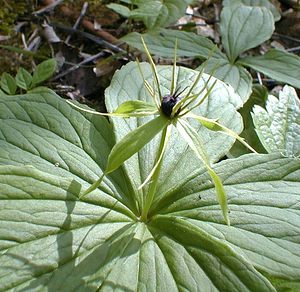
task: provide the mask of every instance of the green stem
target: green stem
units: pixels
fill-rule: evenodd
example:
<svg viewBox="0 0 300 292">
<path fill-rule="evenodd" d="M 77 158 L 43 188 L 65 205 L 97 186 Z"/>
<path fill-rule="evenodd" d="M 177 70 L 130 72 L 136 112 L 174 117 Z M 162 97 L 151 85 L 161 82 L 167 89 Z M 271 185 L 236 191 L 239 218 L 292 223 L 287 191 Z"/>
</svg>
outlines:
<svg viewBox="0 0 300 292">
<path fill-rule="evenodd" d="M 148 191 L 145 198 L 141 216 L 141 221 L 146 222 L 148 219 L 148 213 L 152 203 L 157 187 L 160 172 L 161 166 L 163 159 L 161 159 L 152 177 L 152 179 L 149 186 Z M 154 165 L 158 162 L 160 155 L 163 150 L 167 137 L 168 126 L 169 127 L 171 126 L 169 125 L 164 128 L 161 139 L 157 155 L 155 160 Z"/>
</svg>

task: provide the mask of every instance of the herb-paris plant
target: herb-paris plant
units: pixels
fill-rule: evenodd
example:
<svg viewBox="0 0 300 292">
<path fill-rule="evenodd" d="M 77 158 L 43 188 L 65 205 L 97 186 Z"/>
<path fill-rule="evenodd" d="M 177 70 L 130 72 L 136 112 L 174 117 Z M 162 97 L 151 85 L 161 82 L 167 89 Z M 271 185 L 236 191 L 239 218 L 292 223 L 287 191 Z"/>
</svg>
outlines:
<svg viewBox="0 0 300 292">
<path fill-rule="evenodd" d="M 139 190 L 149 182 L 149 189 L 140 201 L 141 219 L 143 222 L 149 220 L 148 213 L 152 204 L 156 192 L 161 166 L 168 141 L 171 135 L 172 128 L 174 127 L 200 160 L 205 166 L 216 188 L 217 198 L 222 210 L 225 221 L 229 224 L 227 201 L 226 193 L 221 180 L 212 167 L 201 138 L 196 131 L 189 123 L 187 118 L 193 118 L 209 130 L 222 132 L 238 140 L 254 152 L 256 152 L 234 132 L 221 124 L 216 119 L 212 119 L 199 115 L 193 113 L 192 111 L 200 106 L 211 93 L 218 79 L 212 80 L 212 76 L 208 76 L 201 88 L 198 84 L 202 76 L 202 71 L 198 73 L 191 87 L 186 87 L 182 90 L 177 86 L 175 81 L 178 77 L 178 73 L 176 67 L 176 49 L 175 52 L 175 58 L 173 67 L 169 94 L 163 95 L 157 70 L 149 52 L 143 40 L 142 41 L 150 62 L 155 88 L 152 88 L 148 81 L 144 78 L 142 70 L 138 62 L 140 72 L 143 78 L 143 83 L 153 100 L 152 104 L 141 101 L 127 101 L 119 106 L 114 113 L 106 114 L 101 115 L 131 117 L 144 116 L 156 114 L 158 116 L 152 120 L 138 127 L 127 135 L 113 147 L 108 159 L 108 164 L 104 173 L 89 189 L 84 192 L 82 196 L 86 195 L 97 188 L 101 183 L 104 176 L 110 173 L 119 167 L 128 159 L 142 148 L 160 132 L 162 131 L 160 143 L 154 165 L 146 179 L 139 187 Z M 184 97 L 179 96 L 185 92 Z M 154 112 L 154 104 L 157 108 Z"/>
<path fill-rule="evenodd" d="M 267 155 L 249 155 L 215 164 L 214 169 L 219 174 L 228 193 L 231 226 L 225 225 L 215 198 L 215 190 L 205 168 L 201 168 L 182 139 L 177 139 L 175 130 L 170 138 L 153 206 L 150 211 L 152 215 L 151 220 L 146 223 L 138 221 L 139 212 L 135 202 L 140 198 L 138 187 L 152 168 L 159 141 L 158 137 L 153 140 L 121 167 L 104 178 L 103 184 L 88 195 L 79 200 L 77 196 L 104 172 L 109 154 L 115 142 L 112 133 L 113 129 L 118 141 L 140 124 L 146 122 L 148 118 L 112 119 L 110 124 L 104 117 L 75 110 L 48 88 L 37 88 L 24 95 L 0 95 L 0 290 L 95 291 L 119 290 L 134 291 L 180 291 L 184 290 L 193 291 L 252 291 L 299 290 L 300 284 L 299 224 L 300 220 L 299 206 L 300 170 L 299 160 L 283 157 L 279 154 Z M 112 111 L 120 104 L 140 92 L 141 99 L 150 98 L 143 86 L 136 63 L 130 63 L 117 72 L 106 93 L 108 110 Z M 202 114 L 218 115 L 222 124 L 234 126 L 235 131 L 241 130 L 233 105 L 240 102 L 230 89 L 217 82 L 209 99 L 203 103 Z M 199 127 L 209 154 L 215 160 L 231 147 L 231 140 Z M 163 94 L 169 92 L 172 68 L 167 65 L 156 69 L 159 75 Z M 182 68 L 178 72 L 179 85 L 190 85 L 197 76 L 192 70 Z M 141 64 L 145 79 L 150 81 L 151 71 L 149 64 Z"/>
</svg>

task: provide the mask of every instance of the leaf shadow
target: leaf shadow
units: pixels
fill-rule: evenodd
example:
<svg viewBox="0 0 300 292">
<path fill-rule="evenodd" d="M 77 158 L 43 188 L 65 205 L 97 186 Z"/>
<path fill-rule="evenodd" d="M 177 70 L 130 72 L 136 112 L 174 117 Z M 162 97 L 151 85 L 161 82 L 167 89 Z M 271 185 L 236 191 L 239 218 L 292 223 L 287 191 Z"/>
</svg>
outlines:
<svg viewBox="0 0 300 292">
<path fill-rule="evenodd" d="M 53 263 L 41 265 L 30 260 L 25 256 L 10 253 L 6 255 L 23 263 L 23 269 L 29 271 L 33 280 L 29 284 L 26 288 L 22 288 L 21 291 L 36 290 L 47 287 L 47 291 L 51 292 L 62 291 L 75 291 L 79 290 L 96 291 L 105 279 L 96 275 L 105 265 L 111 266 L 110 270 L 107 275 L 108 275 L 115 265 L 111 263 L 121 258 L 130 256 L 130 255 L 139 251 L 140 241 L 134 237 L 135 234 L 132 229 L 133 223 L 130 222 L 118 230 L 98 246 L 94 247 L 90 253 L 84 246 L 84 242 L 96 226 L 102 222 L 108 216 L 112 209 L 109 210 L 98 219 L 88 230 L 81 240 L 75 251 L 74 248 L 76 245 L 72 231 L 72 214 L 77 202 L 75 198 L 80 194 L 81 188 L 81 184 L 73 180 L 68 188 L 65 202 L 67 210 L 67 215 L 61 227 L 61 231 L 56 235 L 57 252 L 58 256 L 57 267 L 53 268 Z M 105 284 L 125 291 L 130 291 L 126 288 L 109 281 Z M 87 251 L 89 253 L 85 258 L 83 254 Z M 126 250 L 127 245 L 134 247 Z M 77 263 L 80 256 L 83 259 Z"/>
<path fill-rule="evenodd" d="M 91 125 L 89 135 L 89 141 L 92 149 L 95 156 L 94 160 L 98 163 L 100 169 L 103 171 L 106 169 L 107 159 L 109 155 L 111 150 L 115 144 L 114 132 L 112 124 L 108 121 L 106 117 L 95 115 L 90 116 Z M 114 198 L 118 200 L 123 204 L 129 208 L 136 216 L 139 216 L 138 206 L 137 205 L 135 195 L 137 191 L 133 186 L 129 177 L 128 173 L 124 170 L 122 166 L 120 168 L 105 176 L 103 181 L 99 188 L 107 192 L 108 193 L 112 193 L 112 191 L 103 185 L 105 181 L 109 184 L 115 189 Z M 102 142 L 104 138 L 106 145 Z M 105 126 L 106 130 L 102 130 Z M 99 173 L 99 177 L 100 175 L 103 173 Z"/>
</svg>

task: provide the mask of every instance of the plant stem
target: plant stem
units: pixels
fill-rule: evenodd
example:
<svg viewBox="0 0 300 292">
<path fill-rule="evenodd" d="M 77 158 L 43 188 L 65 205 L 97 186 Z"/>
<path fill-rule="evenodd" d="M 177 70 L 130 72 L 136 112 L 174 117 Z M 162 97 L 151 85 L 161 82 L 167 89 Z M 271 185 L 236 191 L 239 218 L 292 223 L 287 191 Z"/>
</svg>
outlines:
<svg viewBox="0 0 300 292">
<path fill-rule="evenodd" d="M 147 222 L 148 218 L 148 213 L 152 203 L 157 187 L 161 166 L 163 160 L 162 158 L 152 177 L 152 179 L 149 186 L 148 191 L 145 198 L 141 216 L 141 221 L 146 222 Z M 160 155 L 163 150 L 167 138 L 167 134 L 168 128 L 172 125 L 169 125 L 163 129 L 159 147 L 154 164 L 154 165 L 158 162 Z"/>
</svg>

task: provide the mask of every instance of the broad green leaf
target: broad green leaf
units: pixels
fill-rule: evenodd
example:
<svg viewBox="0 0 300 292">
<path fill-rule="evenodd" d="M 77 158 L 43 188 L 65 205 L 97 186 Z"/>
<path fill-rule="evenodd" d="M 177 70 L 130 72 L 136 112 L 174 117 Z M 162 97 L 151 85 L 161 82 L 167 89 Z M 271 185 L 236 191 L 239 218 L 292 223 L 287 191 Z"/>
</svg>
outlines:
<svg viewBox="0 0 300 292">
<path fill-rule="evenodd" d="M 138 208 L 135 204 L 137 192 L 133 178 L 140 173 L 133 167 L 128 176 L 122 167 L 104 179 L 104 185 L 82 200 L 78 200 L 79 193 L 104 172 L 109 152 L 114 144 L 112 128 L 105 118 L 75 110 L 51 91 L 44 88 L 37 88 L 28 94 L 16 96 L 0 96 L 0 242 L 0 290 L 102 291 L 111 290 L 144 291 L 196 291 L 200 287 L 205 291 L 273 291 L 280 287 L 297 287 L 300 281 L 300 237 L 300 212 L 299 208 L 300 166 L 298 159 L 286 158 L 279 155 L 246 155 L 238 159 L 224 161 L 215 165 L 215 170 L 220 176 L 228 193 L 231 223 L 230 228 L 224 224 L 215 196 L 215 191 L 206 169 L 197 167 L 195 172 L 195 159 L 185 160 L 184 164 L 179 164 L 161 182 L 166 188 L 159 187 L 151 212 L 152 218 L 146 223 L 140 221 Z M 142 125 L 143 118 L 130 120 L 112 119 L 116 135 L 119 140 L 121 127 Z M 154 158 L 154 153 L 141 151 L 139 168 L 141 173 Z M 123 97 L 135 89 L 134 82 L 140 82 L 138 77 L 124 83 L 118 97 Z M 177 143 L 168 148 L 166 154 L 176 159 L 176 152 L 181 153 L 181 140 L 177 139 Z M 157 68 L 163 85 L 170 72 L 164 73 L 168 66 Z M 133 63 L 123 67 L 117 76 L 122 84 L 120 72 L 127 73 L 133 69 Z M 106 94 L 118 91 L 116 78 Z M 184 69 L 177 78 L 191 76 L 193 71 Z M 138 98 L 150 98 L 144 89 L 139 91 Z M 145 74 L 149 81 L 150 67 L 142 64 Z M 131 164 L 135 161 L 129 158 L 126 168 Z M 212 93 L 211 104 L 215 100 Z M 165 160 L 162 167 L 166 169 Z"/>
<path fill-rule="evenodd" d="M 73 178 L 82 185 L 82 190 L 86 189 L 101 176 L 107 165 L 107 158 L 115 142 L 112 133 L 112 128 L 104 117 L 88 114 L 74 109 L 52 91 L 45 88 L 36 88 L 26 95 L 6 96 L 0 96 L 0 122 L 1 126 L 0 137 L 0 164 L 25 165 L 33 165 L 44 172 L 62 177 Z M 109 180 L 105 177 L 102 190 L 107 193 L 117 195 L 118 199 L 126 205 L 130 205 L 133 211 L 136 205 L 134 197 L 135 193 L 128 183 L 124 183 L 125 175 L 121 169 L 111 174 Z M 123 194 L 128 193 L 128 197 Z"/>
<path fill-rule="evenodd" d="M 160 132 L 166 127 L 169 122 L 167 118 L 163 116 L 159 116 L 154 119 L 130 132 L 120 141 L 113 147 L 111 153 L 109 154 L 107 166 L 106 173 L 109 173 L 113 171 L 123 164 L 126 160 L 136 153 L 150 141 Z"/>
<path fill-rule="evenodd" d="M 295 91 L 292 87 L 286 86 L 279 93 L 279 99 L 271 95 L 268 97 L 265 109 L 257 105 L 253 107 L 253 114 L 252 116 L 256 131 L 262 144 L 269 153 L 280 151 L 285 155 L 290 156 L 296 156 L 300 155 L 300 103 Z"/>
<path fill-rule="evenodd" d="M 268 8 L 255 6 L 255 7 L 240 5 L 242 6 L 226 6 L 222 9 L 220 23 L 220 29 L 223 45 L 230 61 L 232 63 L 236 60 L 240 53 L 257 46 L 270 38 L 274 30 L 274 19 Z"/>
<path fill-rule="evenodd" d="M 161 28 L 174 23 L 177 20 L 184 15 L 187 6 L 193 2 L 192 0 L 150 0 L 146 1 L 138 0 L 134 2 L 139 8 L 132 10 L 130 14 L 132 18 L 137 18 L 143 21 L 146 26 L 148 30 L 152 30 Z"/>
<path fill-rule="evenodd" d="M 106 6 L 122 16 L 127 18 L 131 16 L 130 15 L 131 12 L 129 8 L 123 5 L 118 4 L 114 3 L 111 3 Z"/>
<path fill-rule="evenodd" d="M 241 117 L 236 110 L 243 105 L 240 97 L 234 93 L 233 89 L 220 81 L 217 81 L 216 85 L 204 103 L 197 109 L 195 109 L 195 113 L 209 118 L 216 119 L 221 123 L 237 133 L 241 133 L 242 127 Z M 115 74 L 110 86 L 106 91 L 106 103 L 108 111 L 111 112 L 124 102 L 138 99 L 146 102 L 153 103 L 153 99 L 143 84 L 143 80 L 136 63 L 132 61 Z M 185 166 L 191 161 L 196 162 L 190 166 L 195 170 L 203 165 L 195 160 L 195 155 L 182 140 L 178 132 L 174 129 L 167 147 L 162 167 L 159 188 L 165 188 L 167 189 L 172 187 L 172 181 L 180 181 L 193 171 Z M 125 163 L 125 168 L 135 182 L 136 189 L 143 183 L 153 167 L 154 157 L 151 160 L 148 155 L 157 153 L 159 141 L 159 136 L 140 151 L 138 156 L 135 156 L 129 159 L 129 163 Z M 226 154 L 232 146 L 234 139 L 218 133 L 215 133 L 202 127 L 197 121 L 190 120 L 191 125 L 194 127 L 202 138 L 211 161 L 215 162 Z M 137 127 L 144 124 L 154 118 L 150 116 L 142 118 L 119 119 L 114 122 L 114 126 L 117 142 Z M 181 67 L 177 67 L 175 74 L 176 87 L 184 88 L 188 91 L 200 72 Z M 157 66 L 157 70 L 163 96 L 170 93 L 173 68 L 173 66 Z M 144 77 L 151 86 L 154 82 L 151 71 L 150 65 L 146 63 L 140 64 Z M 193 90 L 192 94 L 198 93 L 203 87 L 208 78 L 208 74 L 204 74 Z M 214 82 L 216 78 L 212 78 L 208 86 L 209 88 Z M 177 167 L 181 169 L 180 174 L 176 172 Z M 170 176 L 172 180 L 167 183 L 163 181 L 168 181 Z M 138 166 L 143 165 L 143 170 Z M 171 172 L 176 175 L 172 177 Z M 162 189 L 157 192 L 162 193 Z M 203 95 L 207 92 L 204 90 Z M 118 95 L 118 99 L 114 98 Z"/>
<path fill-rule="evenodd" d="M 32 79 L 32 77 L 30 73 L 25 69 L 21 67 L 18 71 L 18 72 L 15 79 L 16 79 L 16 83 L 18 87 L 23 88 L 21 89 L 29 90 L 31 85 Z"/>
<path fill-rule="evenodd" d="M 204 231 L 186 218 L 182 218 L 170 215 L 154 216 L 149 228 L 156 237 L 156 241 L 162 252 L 169 255 L 166 260 L 171 271 L 176 277 L 178 290 L 195 291 L 199 291 L 200 286 L 202 291 L 222 291 L 226 290 L 231 291 L 275 291 L 269 281 L 261 275 L 258 275 L 254 267 L 249 263 L 245 262 L 241 262 L 242 258 L 241 255 L 237 255 L 231 247 L 227 246 L 225 242 L 221 240 L 215 240 L 208 231 Z M 189 256 L 193 254 L 193 259 Z M 218 259 L 216 260 L 216 254 Z"/>
<path fill-rule="evenodd" d="M 265 54 L 261 56 L 247 57 L 240 59 L 238 63 L 252 68 L 257 71 L 261 72 L 266 75 L 278 81 L 289 84 L 295 87 L 300 88 L 300 69 L 299 71 L 300 63 L 300 57 L 294 54 L 279 50 L 275 49 L 271 49 Z"/>
<path fill-rule="evenodd" d="M 226 56 L 223 58 L 211 58 L 204 64 L 205 72 L 209 74 L 212 74 L 217 78 L 225 82 L 226 83 L 230 84 L 243 100 L 245 103 L 250 96 L 252 89 L 252 78 L 248 71 L 244 67 L 240 65 L 235 64 L 231 64 L 228 60 Z M 217 69 L 213 72 L 213 71 L 214 69 Z"/>
<path fill-rule="evenodd" d="M 244 256 L 248 261 L 252 262 L 257 269 L 277 285 L 282 281 L 300 284 L 300 237 L 298 236 L 300 228 L 300 212 L 299 205 L 300 197 L 298 185 L 300 181 L 300 168 L 299 159 L 285 158 L 281 154 L 267 155 L 249 154 L 239 158 L 225 161 L 215 166 L 215 170 L 221 177 L 228 196 L 228 201 L 230 213 L 231 227 L 222 224 L 222 218 L 219 214 L 217 204 L 212 203 L 213 185 L 207 173 L 200 174 L 194 173 L 189 176 L 190 180 L 173 188 L 161 200 L 157 200 L 153 207 L 153 212 L 163 215 L 173 214 L 175 220 L 179 217 L 197 226 L 202 230 L 224 243 L 228 242 L 233 249 Z"/>
<path fill-rule="evenodd" d="M 191 32 L 187 32 L 175 30 L 165 29 L 161 29 L 154 32 L 149 32 L 142 34 L 135 32 L 128 34 L 125 37 L 121 38 L 131 46 L 136 48 L 144 52 L 144 48 L 141 42 L 141 38 L 142 36 L 148 48 L 151 53 L 159 56 L 174 59 L 174 50 L 176 41 L 177 39 L 177 56 L 196 57 L 206 58 L 210 55 L 212 50 L 214 50 L 214 55 L 221 57 L 224 56 L 219 49 L 215 47 L 214 43 L 207 38 L 196 34 Z"/>
<path fill-rule="evenodd" d="M 53 58 L 54 59 L 49 59 L 45 61 L 44 61 L 37 66 L 33 74 L 32 83 L 33 86 L 35 86 L 40 83 L 46 80 L 51 77 L 54 73 L 56 69 L 57 64 L 55 59 Z"/>
<path fill-rule="evenodd" d="M 125 114 L 130 114 L 128 115 L 137 114 L 145 114 L 152 113 L 152 114 L 157 111 L 157 108 L 152 104 L 144 102 L 140 100 L 135 100 L 137 101 L 128 101 L 121 104 L 114 112 L 114 113 Z"/>
<path fill-rule="evenodd" d="M 240 5 L 253 6 L 265 7 L 269 9 L 273 15 L 275 21 L 279 21 L 281 17 L 281 16 L 279 12 L 275 6 L 268 0 L 228 0 L 224 0 L 222 3 L 223 6 L 236 6 Z"/>
<path fill-rule="evenodd" d="M 2 89 L 7 93 L 12 95 L 15 94 L 17 87 L 15 79 L 9 74 L 7 73 L 3 73 L 1 77 L 1 79 L 0 84 Z"/>
</svg>

